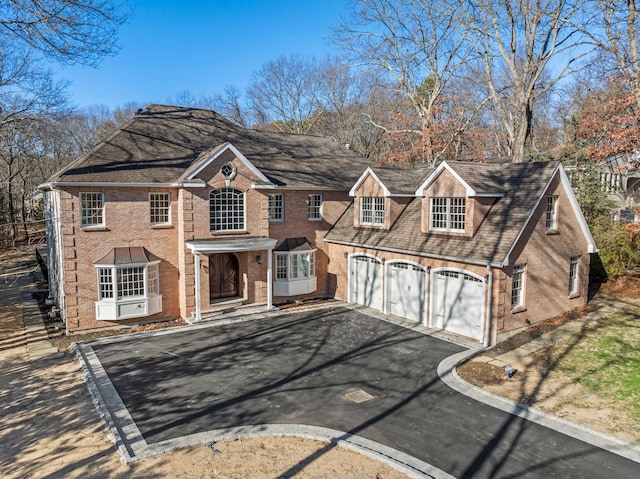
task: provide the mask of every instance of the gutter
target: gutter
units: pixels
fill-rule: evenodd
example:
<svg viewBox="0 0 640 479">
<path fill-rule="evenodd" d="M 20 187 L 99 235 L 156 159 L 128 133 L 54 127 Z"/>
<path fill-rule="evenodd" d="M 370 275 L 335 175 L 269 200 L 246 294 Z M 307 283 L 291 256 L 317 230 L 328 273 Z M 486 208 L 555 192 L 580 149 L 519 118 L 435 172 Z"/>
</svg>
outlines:
<svg viewBox="0 0 640 479">
<path fill-rule="evenodd" d="M 54 181 L 38 185 L 37 189 L 42 190 L 50 190 L 61 187 L 135 187 L 158 188 L 201 188 L 207 185 L 203 182 L 188 182 L 166 183 L 139 183 L 117 182 L 58 182 Z"/>
</svg>

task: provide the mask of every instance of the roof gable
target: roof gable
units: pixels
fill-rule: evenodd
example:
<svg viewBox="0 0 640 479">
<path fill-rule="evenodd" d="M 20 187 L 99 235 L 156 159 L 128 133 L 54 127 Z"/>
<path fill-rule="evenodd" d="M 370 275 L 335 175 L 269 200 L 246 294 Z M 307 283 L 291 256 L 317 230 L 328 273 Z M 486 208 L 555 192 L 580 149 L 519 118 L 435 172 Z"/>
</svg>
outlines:
<svg viewBox="0 0 640 479">
<path fill-rule="evenodd" d="M 201 156 L 185 173 L 182 178 L 185 180 L 193 180 L 196 176 L 217 159 L 227 152 L 230 152 L 239 160 L 261 181 L 267 184 L 272 184 L 272 182 L 257 168 L 232 144 L 229 142 L 228 142 L 204 153 Z"/>
<path fill-rule="evenodd" d="M 491 177 L 492 171 L 487 171 L 487 168 L 492 168 L 486 165 L 468 164 L 457 164 L 453 167 L 444 160 L 427 178 L 418 188 L 415 193 L 416 196 L 424 196 L 427 189 L 439 178 L 443 171 L 447 171 L 465 188 L 467 197 L 500 197 L 504 196 L 503 188 Z"/>
<path fill-rule="evenodd" d="M 374 181 L 378 183 L 383 191 L 385 197 L 391 196 L 391 192 L 378 177 L 372 169 L 371 167 L 367 167 L 367 168 L 362 174 L 356 182 L 349 192 L 349 195 L 353 197 L 356 196 L 357 191 L 364 183 L 368 177 L 374 178 Z"/>
</svg>

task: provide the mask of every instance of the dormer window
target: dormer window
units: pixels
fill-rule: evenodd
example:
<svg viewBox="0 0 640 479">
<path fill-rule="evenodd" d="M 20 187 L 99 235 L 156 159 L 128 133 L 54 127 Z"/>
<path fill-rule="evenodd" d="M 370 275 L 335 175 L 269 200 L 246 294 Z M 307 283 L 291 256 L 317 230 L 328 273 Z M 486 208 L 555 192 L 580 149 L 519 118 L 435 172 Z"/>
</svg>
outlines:
<svg viewBox="0 0 640 479">
<path fill-rule="evenodd" d="M 360 225 L 380 226 L 384 226 L 385 208 L 384 197 L 360 197 Z"/>
<path fill-rule="evenodd" d="M 435 231 L 458 232 L 464 232 L 465 228 L 466 198 L 462 197 L 432 197 L 430 201 L 430 230 Z"/>
</svg>

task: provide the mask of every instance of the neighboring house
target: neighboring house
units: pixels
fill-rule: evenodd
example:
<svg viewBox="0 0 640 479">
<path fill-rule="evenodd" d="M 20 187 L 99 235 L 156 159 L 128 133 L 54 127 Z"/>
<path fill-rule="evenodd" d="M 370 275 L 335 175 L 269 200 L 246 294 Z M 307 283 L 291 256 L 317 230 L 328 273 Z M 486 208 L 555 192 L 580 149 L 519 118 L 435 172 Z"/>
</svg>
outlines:
<svg viewBox="0 0 640 479">
<path fill-rule="evenodd" d="M 70 332 L 116 325 L 182 317 L 193 323 L 224 307 L 258 304 L 270 309 L 274 303 L 306 297 L 337 297 L 430 326 L 446 329 L 489 344 L 528 325 L 587 303 L 589 254 L 597 250 L 560 164 L 491 165 L 464 163 L 442 164 L 437 168 L 372 168 L 356 154 L 326 138 L 251 130 L 238 127 L 212 111 L 153 105 L 139 112 L 130 122 L 41 186 L 45 194 L 49 256 L 50 288 Z"/>
<path fill-rule="evenodd" d="M 614 201 L 616 208 L 614 215 L 615 221 L 624 223 L 635 222 L 639 222 L 640 218 L 638 212 L 640 196 L 640 153 L 637 152 L 633 154 L 619 154 L 608 157 L 599 165 L 600 175 L 600 181 L 603 189 L 607 192 L 609 197 Z"/>
</svg>

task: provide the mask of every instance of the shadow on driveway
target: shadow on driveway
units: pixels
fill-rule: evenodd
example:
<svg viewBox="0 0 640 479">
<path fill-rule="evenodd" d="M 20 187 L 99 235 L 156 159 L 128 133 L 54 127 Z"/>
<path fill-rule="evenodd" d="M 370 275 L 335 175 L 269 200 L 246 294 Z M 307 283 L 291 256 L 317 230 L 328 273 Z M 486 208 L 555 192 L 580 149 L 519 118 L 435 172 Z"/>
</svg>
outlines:
<svg viewBox="0 0 640 479">
<path fill-rule="evenodd" d="M 640 472 L 639 464 L 578 440 L 472 400 L 448 387 L 438 378 L 437 367 L 442 359 L 465 350 L 460 346 L 409 330 L 344 307 L 284 315 L 274 318 L 176 331 L 171 333 L 80 344 L 81 354 L 94 353 L 127 410 L 110 412 L 113 418 L 129 415 L 147 444 L 161 444 L 181 437 L 245 426 L 278 425 L 300 425 L 327 428 L 371 440 L 413 457 L 457 477 L 633 477 Z M 373 398 L 357 404 L 344 395 L 362 390 Z M 97 391 L 103 396 L 109 381 L 98 381 Z M 116 425 L 126 444 L 128 428 Z"/>
</svg>

